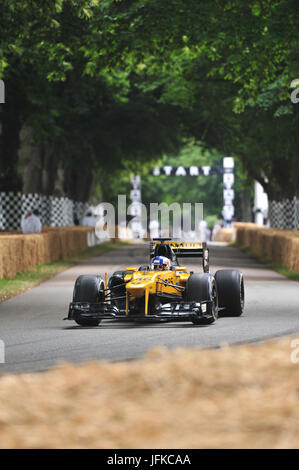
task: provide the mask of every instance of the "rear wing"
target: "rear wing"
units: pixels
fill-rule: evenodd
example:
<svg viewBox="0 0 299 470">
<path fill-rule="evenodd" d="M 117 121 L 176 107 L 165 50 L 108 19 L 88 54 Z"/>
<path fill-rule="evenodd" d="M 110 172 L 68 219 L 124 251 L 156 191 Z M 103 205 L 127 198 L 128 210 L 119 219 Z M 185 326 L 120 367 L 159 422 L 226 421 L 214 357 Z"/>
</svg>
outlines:
<svg viewBox="0 0 299 470">
<path fill-rule="evenodd" d="M 197 242 L 193 241 L 183 242 L 174 241 L 170 239 L 165 239 L 163 238 L 155 239 L 155 237 L 151 243 L 150 252 L 151 257 L 155 256 L 161 252 L 165 250 L 165 256 L 166 256 L 173 260 L 177 258 L 185 258 L 198 257 L 202 258 L 203 262 L 202 261 L 204 273 L 209 271 L 209 251 L 206 242 Z"/>
</svg>

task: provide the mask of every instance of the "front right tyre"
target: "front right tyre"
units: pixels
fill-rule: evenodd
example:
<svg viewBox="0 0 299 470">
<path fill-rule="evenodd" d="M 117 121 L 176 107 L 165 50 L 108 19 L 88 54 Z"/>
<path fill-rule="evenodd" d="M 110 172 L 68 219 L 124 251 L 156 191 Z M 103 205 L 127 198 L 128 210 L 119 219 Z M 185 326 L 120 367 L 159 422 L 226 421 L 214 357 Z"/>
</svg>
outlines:
<svg viewBox="0 0 299 470">
<path fill-rule="evenodd" d="M 198 325 L 207 325 L 215 322 L 218 317 L 218 297 L 217 288 L 215 280 L 213 276 L 207 273 L 203 273 L 199 274 L 191 274 L 187 282 L 184 300 L 188 301 L 203 302 L 207 302 L 207 312 L 200 316 L 194 315 L 192 320 L 193 324 Z"/>
<path fill-rule="evenodd" d="M 80 275 L 76 280 L 73 293 L 73 302 L 83 302 L 96 303 L 104 300 L 105 296 L 104 291 L 104 282 L 101 276 L 95 275 Z M 74 315 L 74 319 L 78 325 L 82 326 L 91 327 L 98 326 L 101 320 L 92 318 L 82 317 L 78 311 Z"/>
</svg>

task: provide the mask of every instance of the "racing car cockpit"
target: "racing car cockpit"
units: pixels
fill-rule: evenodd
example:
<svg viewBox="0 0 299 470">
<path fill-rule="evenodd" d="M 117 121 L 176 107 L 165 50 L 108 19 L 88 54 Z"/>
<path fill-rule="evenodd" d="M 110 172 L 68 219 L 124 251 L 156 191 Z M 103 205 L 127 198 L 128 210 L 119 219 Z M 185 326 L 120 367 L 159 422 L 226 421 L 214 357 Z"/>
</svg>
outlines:
<svg viewBox="0 0 299 470">
<path fill-rule="evenodd" d="M 151 251 L 151 257 L 152 257 L 150 266 L 143 266 L 145 265 L 140 266 L 138 270 L 141 271 L 160 270 L 164 270 L 168 269 L 170 270 L 174 270 L 174 266 L 178 266 L 178 262 L 176 256 L 174 252 L 169 244 L 163 243 L 172 239 L 166 238 L 159 238 L 152 241 L 160 240 L 158 245 L 157 243 Z M 152 263 L 155 258 L 164 258 L 168 260 L 159 264 L 158 259 L 156 264 Z M 157 266 L 160 264 L 160 267 Z"/>
</svg>

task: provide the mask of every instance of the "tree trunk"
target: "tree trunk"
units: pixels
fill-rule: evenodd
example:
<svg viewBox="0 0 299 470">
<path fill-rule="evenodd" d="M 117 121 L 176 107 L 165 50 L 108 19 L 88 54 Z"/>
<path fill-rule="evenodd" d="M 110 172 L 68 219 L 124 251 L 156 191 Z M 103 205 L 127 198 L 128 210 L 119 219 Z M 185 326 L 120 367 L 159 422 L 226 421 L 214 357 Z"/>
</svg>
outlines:
<svg viewBox="0 0 299 470">
<path fill-rule="evenodd" d="M 23 180 L 22 189 L 23 193 L 41 193 L 41 150 L 39 146 L 35 144 L 34 139 L 34 130 L 29 126 L 23 125 L 20 133 L 20 137 L 19 160 L 18 166 L 19 170 L 19 174 L 22 175 L 22 182 Z"/>
<path fill-rule="evenodd" d="M 17 110 L 12 108 L 9 103 L 4 103 L 1 115 L 1 125 L 0 148 L 0 191 L 20 191 L 22 187 L 21 178 L 19 177 L 17 169 L 18 157 L 19 139 L 20 125 L 18 117 Z"/>
<path fill-rule="evenodd" d="M 20 135 L 19 164 L 18 162 L 19 173 L 22 178 L 23 183 L 22 188 L 23 193 L 39 193 L 47 195 L 51 195 L 56 191 L 57 195 L 64 195 L 63 186 L 63 175 L 58 174 L 58 170 L 59 156 L 57 152 L 51 148 L 42 146 L 34 141 L 34 129 L 28 126 L 24 125 L 21 130 Z"/>
<path fill-rule="evenodd" d="M 56 177 L 54 183 L 53 191 L 53 195 L 57 197 L 63 197 L 67 194 L 65 194 L 64 185 L 65 172 L 63 167 L 62 164 L 59 164 L 56 173 Z"/>
<path fill-rule="evenodd" d="M 42 150 L 42 166 L 41 185 L 41 189 L 43 194 L 49 195 L 53 194 L 57 177 L 58 168 L 59 162 L 59 157 L 58 152 L 51 148 L 48 147 Z"/>
<path fill-rule="evenodd" d="M 87 202 L 89 198 L 91 189 L 93 175 L 92 172 L 89 168 L 83 169 L 75 168 L 64 168 L 64 189 L 67 196 L 76 201 Z"/>
<path fill-rule="evenodd" d="M 252 210 L 249 190 L 245 189 L 244 188 L 241 192 L 241 215 L 242 221 L 247 222 L 252 222 Z"/>
</svg>

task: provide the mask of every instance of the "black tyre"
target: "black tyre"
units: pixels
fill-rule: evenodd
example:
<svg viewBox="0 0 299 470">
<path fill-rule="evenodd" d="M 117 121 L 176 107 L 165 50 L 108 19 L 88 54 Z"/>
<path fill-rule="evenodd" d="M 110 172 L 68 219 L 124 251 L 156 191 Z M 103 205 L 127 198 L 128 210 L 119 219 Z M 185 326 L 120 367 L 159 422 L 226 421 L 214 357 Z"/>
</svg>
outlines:
<svg viewBox="0 0 299 470">
<path fill-rule="evenodd" d="M 91 275 L 82 275 L 77 278 L 75 283 L 73 295 L 73 302 L 86 302 L 95 303 L 104 300 L 104 282 L 101 276 Z M 81 326 L 98 326 L 101 320 L 98 319 L 86 318 L 81 317 L 79 313 L 75 313 L 74 320 Z"/>
<path fill-rule="evenodd" d="M 217 319 L 218 315 L 218 301 L 217 288 L 215 280 L 213 276 L 209 274 L 204 273 L 202 274 L 193 274 L 189 277 L 186 288 L 185 299 L 187 301 L 207 301 L 207 312 L 204 317 L 200 317 L 194 316 L 193 323 L 197 325 L 205 325 L 213 323 Z"/>
<path fill-rule="evenodd" d="M 242 314 L 244 307 L 244 283 L 243 276 L 241 272 L 237 270 L 224 269 L 216 272 L 215 278 L 217 285 L 219 304 L 219 306 L 225 309 L 220 311 L 222 316 L 239 316 Z"/>
</svg>

